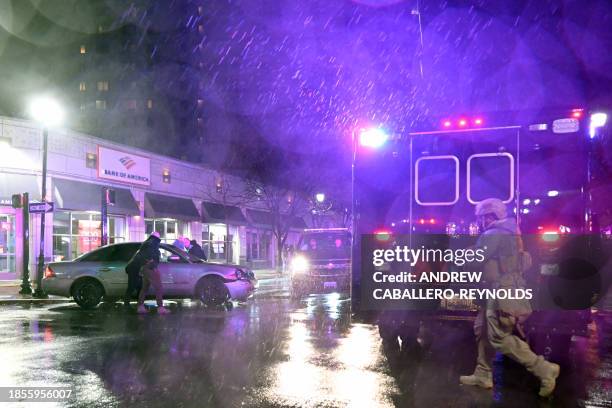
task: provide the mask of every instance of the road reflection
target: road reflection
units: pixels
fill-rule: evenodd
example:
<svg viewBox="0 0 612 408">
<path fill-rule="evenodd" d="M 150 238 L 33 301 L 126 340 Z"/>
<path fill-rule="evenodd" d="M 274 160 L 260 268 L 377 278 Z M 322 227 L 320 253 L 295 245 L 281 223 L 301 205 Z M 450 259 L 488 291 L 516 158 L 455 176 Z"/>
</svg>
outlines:
<svg viewBox="0 0 612 408">
<path fill-rule="evenodd" d="M 172 314 L 167 316 L 142 316 L 126 312 L 120 304 L 85 312 L 72 305 L 53 306 L 46 309 L 17 308 L 0 314 L 0 385 L 50 385 L 74 387 L 80 406 L 139 406 L 292 407 L 348 406 L 353 407 L 413 407 L 548 406 L 609 406 L 609 382 L 612 322 L 610 317 L 594 319 L 589 338 L 575 339 L 559 380 L 560 389 L 549 403 L 536 397 L 537 386 L 520 367 L 502 359 L 494 363 L 499 376 L 493 392 L 458 385 L 458 376 L 473 369 L 475 355 L 471 325 L 467 322 L 430 323 L 432 347 L 411 350 L 407 353 L 389 352 L 382 347 L 377 326 L 350 321 L 350 300 L 336 294 L 308 296 L 297 303 L 286 299 L 263 299 L 226 311 L 205 309 L 197 303 L 171 304 Z"/>
</svg>

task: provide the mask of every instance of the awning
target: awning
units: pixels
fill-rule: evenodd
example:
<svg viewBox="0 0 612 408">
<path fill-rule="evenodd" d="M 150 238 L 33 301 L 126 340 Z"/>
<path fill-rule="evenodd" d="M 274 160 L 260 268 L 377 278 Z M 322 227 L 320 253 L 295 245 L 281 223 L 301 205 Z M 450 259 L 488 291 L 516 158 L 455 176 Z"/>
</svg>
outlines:
<svg viewBox="0 0 612 408">
<path fill-rule="evenodd" d="M 150 193 L 145 193 L 145 217 L 150 218 L 169 218 L 187 221 L 193 221 L 200 220 L 201 218 L 196 207 L 191 199 L 182 198 Z"/>
<path fill-rule="evenodd" d="M 251 222 L 256 225 L 269 226 L 273 226 L 273 216 L 271 212 L 256 210 L 248 209 L 246 210 L 248 218 Z"/>
<path fill-rule="evenodd" d="M 64 179 L 53 178 L 53 196 L 57 208 L 70 210 L 87 211 L 101 211 L 102 185 Z M 113 214 L 128 215 L 132 216 L 141 214 L 130 190 L 122 188 L 112 187 L 108 187 L 115 191 L 115 205 L 108 205 L 108 213 Z"/>
<path fill-rule="evenodd" d="M 13 194 L 25 193 L 25 192 L 29 193 L 29 200 L 34 201 L 40 201 L 41 196 L 40 193 L 40 187 L 36 175 L 28 175 L 5 173 L 0 173 L 0 205 L 9 205 L 13 204 L 11 199 Z"/>
<path fill-rule="evenodd" d="M 254 225 L 267 226 L 272 226 L 274 217 L 272 213 L 265 211 L 247 209 L 247 215 L 248 217 Z M 295 216 L 282 215 L 283 222 L 287 223 L 291 229 L 303 229 L 308 228 L 303 218 Z"/>
<path fill-rule="evenodd" d="M 247 221 L 239 207 L 207 202 L 203 202 L 202 222 L 207 223 L 223 223 L 243 225 L 247 224 Z"/>
</svg>

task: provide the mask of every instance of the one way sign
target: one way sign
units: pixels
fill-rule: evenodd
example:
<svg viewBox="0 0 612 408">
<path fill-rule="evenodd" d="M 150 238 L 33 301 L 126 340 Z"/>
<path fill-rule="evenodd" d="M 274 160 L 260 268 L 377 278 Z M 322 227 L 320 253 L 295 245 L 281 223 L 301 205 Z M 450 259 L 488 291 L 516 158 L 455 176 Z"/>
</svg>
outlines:
<svg viewBox="0 0 612 408">
<path fill-rule="evenodd" d="M 52 202 L 42 202 L 40 203 L 29 203 L 29 212 L 32 213 L 41 213 L 52 212 L 54 209 L 54 203 Z"/>
</svg>

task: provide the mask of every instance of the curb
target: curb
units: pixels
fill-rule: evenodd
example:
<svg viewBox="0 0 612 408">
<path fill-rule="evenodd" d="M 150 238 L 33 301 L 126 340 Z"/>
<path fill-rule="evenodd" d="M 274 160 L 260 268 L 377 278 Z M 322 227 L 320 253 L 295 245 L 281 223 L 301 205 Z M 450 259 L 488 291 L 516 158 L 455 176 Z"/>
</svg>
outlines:
<svg viewBox="0 0 612 408">
<path fill-rule="evenodd" d="M 26 297 L 21 298 L 6 298 L 4 299 L 0 298 L 0 306 L 5 305 L 14 305 L 30 303 L 31 304 L 38 304 L 36 303 L 45 304 L 71 303 L 75 303 L 73 301 L 67 298 L 63 299 L 54 298 L 46 299 L 41 299 Z"/>
</svg>

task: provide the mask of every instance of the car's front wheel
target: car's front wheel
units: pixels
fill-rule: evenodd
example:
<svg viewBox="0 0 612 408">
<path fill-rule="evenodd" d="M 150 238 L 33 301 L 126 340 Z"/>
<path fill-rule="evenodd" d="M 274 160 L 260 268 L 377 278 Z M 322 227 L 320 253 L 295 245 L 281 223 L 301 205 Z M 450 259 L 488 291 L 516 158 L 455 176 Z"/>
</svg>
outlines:
<svg viewBox="0 0 612 408">
<path fill-rule="evenodd" d="M 196 287 L 196 298 L 200 300 L 205 306 L 217 306 L 225 304 L 229 299 L 229 293 L 222 280 L 219 278 L 207 277 L 209 278 L 204 278 L 199 281 Z"/>
<path fill-rule="evenodd" d="M 101 284 L 93 279 L 82 279 L 74 284 L 72 292 L 75 301 L 82 309 L 91 309 L 97 306 L 100 302 L 104 294 L 104 290 Z"/>
</svg>

